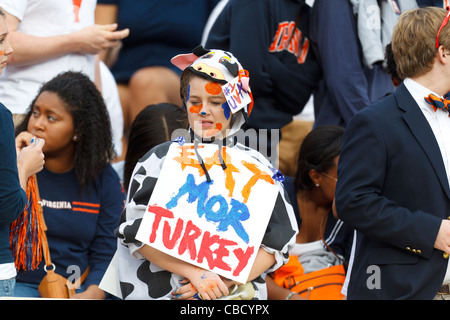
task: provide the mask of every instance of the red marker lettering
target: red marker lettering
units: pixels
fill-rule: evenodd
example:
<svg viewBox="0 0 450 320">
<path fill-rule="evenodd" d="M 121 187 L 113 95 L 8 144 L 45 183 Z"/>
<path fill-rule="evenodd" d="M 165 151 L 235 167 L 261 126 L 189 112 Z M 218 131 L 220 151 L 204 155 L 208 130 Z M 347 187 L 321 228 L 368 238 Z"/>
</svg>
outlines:
<svg viewBox="0 0 450 320">
<path fill-rule="evenodd" d="M 164 222 L 163 235 L 162 239 L 163 241 L 164 246 L 168 249 L 173 249 L 180 237 L 183 229 L 184 222 L 182 219 L 178 219 L 177 222 L 175 229 L 173 233 L 172 238 L 170 238 L 171 231 L 171 227 L 167 221 Z"/>
<path fill-rule="evenodd" d="M 254 251 L 254 247 L 248 247 L 245 253 L 242 249 L 238 248 L 233 251 L 233 252 L 239 261 L 238 265 L 233 272 L 233 276 L 238 276 L 243 269 L 247 266 L 249 258 L 250 258 Z"/>
<path fill-rule="evenodd" d="M 178 252 L 181 256 L 186 250 L 189 250 L 191 260 L 195 260 L 195 259 L 197 255 L 196 250 L 195 239 L 197 239 L 201 234 L 201 230 L 195 225 L 193 223 L 190 219 L 187 223 L 186 227 L 185 232 L 178 248 Z"/>
<path fill-rule="evenodd" d="M 236 242 L 224 239 L 222 239 L 217 235 L 210 236 L 210 232 L 206 231 L 203 236 L 202 242 L 198 254 L 197 261 L 202 264 L 204 257 L 207 260 L 210 270 L 212 270 L 216 267 L 226 271 L 230 271 L 231 267 L 223 261 L 223 258 L 228 256 L 230 252 L 225 246 L 232 246 L 237 244 Z M 212 251 L 211 248 L 214 244 L 219 244 L 219 246 L 216 250 Z M 214 259 L 214 255 L 216 256 Z"/>
<path fill-rule="evenodd" d="M 175 217 L 171 211 L 161 207 L 157 206 L 149 206 L 147 211 L 154 213 L 155 215 L 155 219 L 152 226 L 152 231 L 149 238 L 149 242 L 152 243 L 155 241 L 157 229 L 159 228 L 159 225 L 162 217 L 170 218 L 171 219 Z"/>
</svg>

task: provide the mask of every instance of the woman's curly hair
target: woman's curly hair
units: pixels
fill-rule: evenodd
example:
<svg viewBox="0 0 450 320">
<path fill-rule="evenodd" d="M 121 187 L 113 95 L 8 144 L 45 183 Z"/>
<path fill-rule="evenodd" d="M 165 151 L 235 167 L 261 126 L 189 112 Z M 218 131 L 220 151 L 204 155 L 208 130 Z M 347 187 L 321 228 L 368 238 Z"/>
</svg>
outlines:
<svg viewBox="0 0 450 320">
<path fill-rule="evenodd" d="M 111 127 L 109 115 L 103 99 L 95 84 L 85 75 L 79 72 L 68 71 L 58 75 L 43 85 L 32 102 L 22 122 L 18 124 L 15 131 L 17 136 L 21 131 L 27 131 L 28 123 L 33 111 L 33 107 L 39 95 L 45 91 L 56 93 L 65 104 L 66 110 L 72 115 L 74 128 L 77 138 L 75 145 L 74 168 L 81 189 L 94 182 L 96 178 L 115 155 L 113 147 L 112 138 Z"/>
</svg>

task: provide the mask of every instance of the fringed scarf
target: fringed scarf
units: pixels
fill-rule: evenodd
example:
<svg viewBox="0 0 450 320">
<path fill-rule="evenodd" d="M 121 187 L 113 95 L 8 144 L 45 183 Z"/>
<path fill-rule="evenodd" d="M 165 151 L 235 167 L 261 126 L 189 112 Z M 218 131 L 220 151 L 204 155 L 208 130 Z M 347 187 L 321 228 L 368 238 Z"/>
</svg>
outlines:
<svg viewBox="0 0 450 320">
<path fill-rule="evenodd" d="M 27 193 L 27 204 L 24 210 L 20 215 L 10 226 L 10 246 L 15 262 L 16 269 L 19 270 L 29 271 L 37 268 L 42 259 L 42 251 L 41 238 L 44 227 L 42 212 L 42 208 L 40 204 L 40 199 L 35 176 L 31 176 L 27 182 L 26 195 Z"/>
</svg>

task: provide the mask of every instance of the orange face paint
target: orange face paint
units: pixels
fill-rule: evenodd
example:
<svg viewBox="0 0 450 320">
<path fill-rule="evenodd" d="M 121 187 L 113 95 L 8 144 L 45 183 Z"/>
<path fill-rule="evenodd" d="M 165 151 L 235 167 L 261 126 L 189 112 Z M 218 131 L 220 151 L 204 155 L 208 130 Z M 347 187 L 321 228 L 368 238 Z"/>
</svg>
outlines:
<svg viewBox="0 0 450 320">
<path fill-rule="evenodd" d="M 201 104 L 199 105 L 195 105 L 190 107 L 189 111 L 192 113 L 199 113 L 200 111 L 203 107 L 203 105 Z"/>
<path fill-rule="evenodd" d="M 214 129 L 210 129 L 205 132 L 205 135 L 208 136 L 212 136 L 218 133 L 222 130 L 222 126 L 223 127 L 221 123 L 216 123 L 215 127 Z"/>
<path fill-rule="evenodd" d="M 4 51 L 2 50 L 0 50 L 0 56 L 3 56 L 4 55 Z"/>
<path fill-rule="evenodd" d="M 214 82 L 210 82 L 205 85 L 205 89 L 209 94 L 216 95 L 220 94 L 222 92 L 222 88 L 218 83 Z"/>
</svg>

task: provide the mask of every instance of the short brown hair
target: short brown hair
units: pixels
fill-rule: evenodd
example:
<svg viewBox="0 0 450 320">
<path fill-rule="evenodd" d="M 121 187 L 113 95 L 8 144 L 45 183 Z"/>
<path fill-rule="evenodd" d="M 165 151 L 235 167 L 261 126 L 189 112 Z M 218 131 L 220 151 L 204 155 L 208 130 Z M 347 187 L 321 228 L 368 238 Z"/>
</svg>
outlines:
<svg viewBox="0 0 450 320">
<path fill-rule="evenodd" d="M 402 78 L 420 76 L 430 71 L 437 53 L 436 42 L 437 33 L 447 13 L 444 9 L 435 7 L 425 7 L 408 11 L 401 15 L 397 24 L 394 29 L 392 39 L 392 49 L 397 66 L 398 75 Z M 450 49 L 450 29 L 449 22 L 441 31 L 439 38 L 439 45 L 443 45 L 446 49 Z"/>
<path fill-rule="evenodd" d="M 184 103 L 188 102 L 186 100 L 186 99 L 188 95 L 188 88 L 191 78 L 196 75 L 195 73 L 188 68 L 186 68 L 182 73 L 180 79 L 180 96 Z"/>
</svg>

